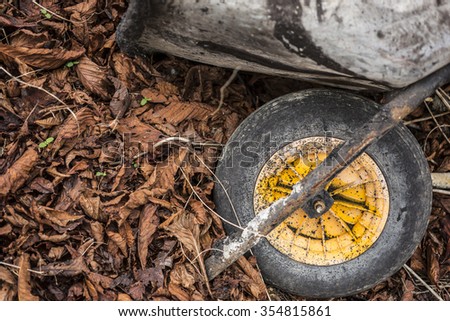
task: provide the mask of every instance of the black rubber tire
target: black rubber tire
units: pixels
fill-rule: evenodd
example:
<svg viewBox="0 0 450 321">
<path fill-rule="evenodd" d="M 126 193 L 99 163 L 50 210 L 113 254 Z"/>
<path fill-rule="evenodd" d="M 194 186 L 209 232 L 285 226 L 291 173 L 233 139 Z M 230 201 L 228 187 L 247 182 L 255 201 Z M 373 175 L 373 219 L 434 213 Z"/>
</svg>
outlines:
<svg viewBox="0 0 450 321">
<path fill-rule="evenodd" d="M 389 189 L 390 201 L 389 215 L 385 226 L 379 238 L 366 252 L 354 259 L 340 264 L 325 266 L 317 266 L 300 263 L 291 259 L 277 250 L 264 238 L 253 250 L 265 280 L 276 287 L 301 296 L 319 298 L 345 296 L 354 294 L 368 289 L 395 273 L 410 257 L 424 235 L 431 209 L 432 195 L 431 177 L 426 160 L 416 140 L 405 126 L 399 125 L 366 151 L 378 165 L 385 177 Z M 345 140 L 349 138 L 356 129 L 369 120 L 379 107 L 376 103 L 356 95 L 334 90 L 308 90 L 280 97 L 266 104 L 253 113 L 236 129 L 224 150 L 216 171 L 217 176 L 225 187 L 233 203 L 242 225 L 246 225 L 254 216 L 253 205 L 253 195 L 256 182 L 260 170 L 273 153 L 288 143 L 306 137 L 327 135 Z M 236 219 L 226 195 L 220 185 L 216 184 L 214 197 L 218 212 L 225 218 L 236 223 Z M 225 223 L 227 233 L 236 229 Z M 269 151 L 268 134 L 273 145 Z"/>
</svg>

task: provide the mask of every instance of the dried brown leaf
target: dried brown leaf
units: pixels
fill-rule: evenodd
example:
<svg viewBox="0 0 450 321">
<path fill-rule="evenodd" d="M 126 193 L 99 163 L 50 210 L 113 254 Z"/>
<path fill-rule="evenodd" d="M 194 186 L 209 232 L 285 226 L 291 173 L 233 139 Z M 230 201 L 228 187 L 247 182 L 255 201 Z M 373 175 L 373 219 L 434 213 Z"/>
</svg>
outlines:
<svg viewBox="0 0 450 321">
<path fill-rule="evenodd" d="M 190 300 L 190 295 L 184 290 L 179 286 L 173 283 L 169 283 L 168 288 L 169 291 L 172 296 L 181 301 L 186 301 Z"/>
<path fill-rule="evenodd" d="M 442 161 L 440 165 L 435 171 L 438 172 L 449 172 L 450 170 L 450 156 L 446 156 L 443 161 Z"/>
<path fill-rule="evenodd" d="M 91 232 L 92 230 L 92 235 L 94 238 L 96 242 L 103 243 L 104 241 L 104 231 L 103 224 L 99 222 L 90 222 Z"/>
<path fill-rule="evenodd" d="M 128 293 L 134 301 L 135 300 L 143 300 L 145 292 L 145 287 L 142 282 L 138 281 L 131 286 L 128 292 Z"/>
<path fill-rule="evenodd" d="M 84 260 L 84 256 L 79 256 L 73 259 L 63 262 L 59 262 L 51 263 L 41 267 L 40 270 L 46 274 L 51 276 L 56 275 L 72 277 L 80 274 L 84 272 L 90 272 Z"/>
<path fill-rule="evenodd" d="M 15 287 L 9 285 L 5 283 L 1 284 L 0 285 L 0 301 L 10 301 L 14 300 L 15 296 L 16 296 Z"/>
<path fill-rule="evenodd" d="M 129 199 L 124 206 L 120 207 L 119 214 L 120 219 L 119 221 L 119 225 L 123 224 L 130 214 L 139 207 L 148 203 L 150 198 L 157 197 L 165 193 L 167 191 L 163 189 L 151 189 L 144 188 L 136 190 L 129 195 Z"/>
<path fill-rule="evenodd" d="M 41 25 L 50 27 L 51 28 L 52 28 L 59 37 L 63 35 L 67 32 L 68 28 L 68 24 L 64 23 L 65 22 L 60 22 L 49 20 L 41 20 L 40 23 Z"/>
<path fill-rule="evenodd" d="M 448 213 L 450 213 L 450 197 L 441 197 L 439 200 L 441 204 Z"/>
<path fill-rule="evenodd" d="M 84 296 L 83 296 L 85 288 L 83 284 L 80 282 L 74 284 L 69 288 L 67 296 L 67 300 L 72 301 L 82 299 L 84 299 Z"/>
<path fill-rule="evenodd" d="M 413 282 L 409 280 L 406 280 L 403 288 L 404 290 L 401 300 L 404 301 L 413 301 L 415 287 Z"/>
<path fill-rule="evenodd" d="M 101 286 L 103 288 L 111 288 L 113 284 L 113 279 L 107 276 L 102 275 L 97 273 L 89 272 L 87 274 L 90 281 Z"/>
<path fill-rule="evenodd" d="M 168 122 L 176 126 L 182 121 L 191 119 L 198 120 L 206 120 L 213 111 L 214 113 L 214 108 L 208 105 L 202 103 L 190 102 L 171 102 L 168 106 L 162 109 L 155 113 L 155 115 Z"/>
<path fill-rule="evenodd" d="M 195 289 L 194 285 L 196 281 L 195 276 L 195 271 L 193 267 L 188 263 L 177 263 L 171 271 L 170 274 L 170 282 L 175 284 L 176 285 L 180 285 L 187 289 L 193 290 Z"/>
<path fill-rule="evenodd" d="M 157 205 L 161 205 L 159 206 L 164 207 L 170 210 L 172 210 L 174 206 L 171 202 L 159 198 L 153 197 L 148 197 L 148 200 L 152 203 L 156 204 Z"/>
<path fill-rule="evenodd" d="M 20 267 L 18 278 L 18 297 L 19 301 L 39 301 L 39 298 L 31 293 L 30 275 L 29 268 L 30 270 L 29 255 L 25 253 L 21 256 Z"/>
<path fill-rule="evenodd" d="M 61 258 L 65 251 L 65 248 L 63 247 L 52 247 L 49 252 L 48 255 L 48 257 L 54 260 L 59 260 Z"/>
<path fill-rule="evenodd" d="M 429 279 L 434 283 L 432 284 L 438 285 L 438 284 L 440 277 L 440 267 L 438 257 L 436 250 L 432 244 L 427 245 L 427 271 Z"/>
<path fill-rule="evenodd" d="M 411 258 L 410 265 L 410 266 L 414 271 L 418 272 L 425 273 L 426 270 L 424 261 L 422 257 L 422 247 L 420 246 L 418 247 L 417 247 Z"/>
<path fill-rule="evenodd" d="M 80 109 L 75 113 L 76 119 L 70 114 L 64 123 L 60 128 L 59 126 L 59 131 L 58 135 L 53 144 L 55 146 L 60 145 L 62 141 L 74 138 L 78 136 L 89 126 L 95 125 L 96 121 L 93 114 L 91 109 L 85 107 Z"/>
<path fill-rule="evenodd" d="M 107 76 L 105 69 L 101 68 L 95 63 L 87 57 L 84 57 L 79 60 L 79 64 L 76 65 L 76 71 L 79 78 L 84 87 L 89 91 L 99 96 L 103 99 L 106 100 L 110 98 L 108 91 L 112 85 Z"/>
<path fill-rule="evenodd" d="M 91 15 L 95 12 L 97 3 L 98 0 L 87 0 L 75 5 L 69 7 L 65 7 L 64 10 L 65 11 L 69 13 L 73 14 L 77 13 L 78 15 L 77 16 L 78 18 L 85 15 Z"/>
<path fill-rule="evenodd" d="M 65 233 L 61 234 L 47 235 L 42 233 L 38 233 L 39 238 L 44 241 L 54 242 L 55 243 L 59 243 L 64 241 L 70 238 L 70 236 L 69 235 Z"/>
<path fill-rule="evenodd" d="M 0 55 L 0 59 L 5 63 L 5 56 L 10 59 L 16 59 L 30 66 L 43 69 L 54 69 L 60 67 L 69 61 L 74 61 L 84 54 L 85 50 L 81 47 L 75 47 L 71 50 L 67 50 L 59 48 L 50 49 L 42 48 L 38 48 L 18 47 L 2 44 L 0 44 L 0 52 L 4 55 Z"/>
<path fill-rule="evenodd" d="M 248 283 L 248 287 L 253 296 L 258 299 L 261 300 L 265 298 L 266 288 L 263 280 L 260 274 L 250 263 L 243 255 L 237 261 L 238 264 L 245 273 L 252 280 Z"/>
<path fill-rule="evenodd" d="M 83 218 L 83 215 L 74 215 L 69 213 L 65 211 L 55 210 L 55 209 L 43 206 L 38 206 L 39 213 L 53 223 L 59 226 L 66 227 L 69 223 L 80 219 Z"/>
<path fill-rule="evenodd" d="M 114 244 L 116 244 L 121 251 L 124 256 L 126 257 L 128 256 L 127 249 L 127 245 L 126 238 L 125 240 L 123 236 L 118 233 L 111 231 L 107 231 L 107 235 Z"/>
<path fill-rule="evenodd" d="M 10 192 L 15 192 L 25 183 L 29 176 L 30 171 L 34 168 L 39 158 L 38 154 L 33 148 L 29 148 L 6 172 L 6 173 L 0 176 L 0 196 L 6 196 Z"/>
<path fill-rule="evenodd" d="M 12 226 L 9 224 L 7 224 L 1 227 L 0 228 L 0 236 L 9 235 L 12 231 Z"/>
<path fill-rule="evenodd" d="M 10 40 L 10 44 L 15 47 L 39 48 L 43 47 L 47 44 L 50 39 L 48 33 L 40 33 L 36 34 L 29 30 L 25 29 L 19 29 Z"/>
<path fill-rule="evenodd" d="M 164 285 L 164 281 L 163 266 L 156 264 L 156 267 L 152 268 L 148 268 L 144 270 L 139 270 L 136 276 L 137 280 L 142 282 L 145 286 L 149 285 L 149 283 L 151 283 L 153 287 L 163 287 Z"/>
<path fill-rule="evenodd" d="M 35 27 L 36 26 L 36 22 L 28 22 L 24 19 L 17 18 L 10 15 L 6 15 L 2 13 L 0 15 L 0 25 L 4 27 L 23 28 L 31 27 Z"/>
<path fill-rule="evenodd" d="M 201 254 L 201 250 L 200 235 L 201 233 L 199 225 L 195 223 L 194 216 L 189 213 L 183 212 L 175 217 L 171 224 L 164 229 L 168 230 L 173 236 L 175 236 L 178 240 L 195 258 L 198 262 L 200 267 L 201 272 L 206 281 L 206 285 L 210 294 L 211 292 L 207 279 L 206 270 L 203 258 Z"/>
<path fill-rule="evenodd" d="M 117 130 L 120 134 L 125 135 L 129 139 L 129 144 L 136 143 L 140 143 L 144 148 L 148 148 L 150 144 L 153 144 L 160 140 L 161 132 L 153 127 L 140 121 L 136 116 L 131 116 L 120 120 Z"/>
<path fill-rule="evenodd" d="M 2 266 L 0 266 L 0 280 L 7 283 L 11 285 L 15 285 L 16 281 L 14 275 L 6 268 Z"/>
<path fill-rule="evenodd" d="M 205 224 L 207 221 L 207 214 L 206 210 L 204 206 L 200 201 L 193 199 L 190 200 L 189 204 L 193 211 L 196 215 L 196 219 L 199 224 Z"/>
<path fill-rule="evenodd" d="M 20 215 L 16 213 L 15 209 L 10 205 L 6 205 L 5 207 L 6 213 L 10 214 L 10 216 L 6 215 L 5 220 L 14 226 L 21 227 L 28 225 L 32 225 L 34 221 L 29 221 Z"/>
<path fill-rule="evenodd" d="M 47 129 L 61 124 L 61 120 L 59 118 L 55 117 L 50 117 L 42 119 L 36 120 L 35 119 L 35 124 Z"/>
<path fill-rule="evenodd" d="M 124 224 L 120 225 L 119 228 L 119 232 L 126 241 L 127 245 L 129 248 L 134 247 L 135 243 L 135 235 L 133 231 L 129 222 L 124 222 Z"/>
<path fill-rule="evenodd" d="M 196 256 L 201 252 L 200 245 L 200 229 L 198 224 L 195 224 L 195 218 L 192 214 L 184 212 L 176 217 L 170 225 L 166 229 L 182 243 L 185 248 Z"/>
<path fill-rule="evenodd" d="M 158 81 L 155 87 L 158 89 L 161 94 L 167 97 L 174 96 L 179 96 L 179 92 L 178 87 L 168 82 L 163 80 L 160 78 L 158 78 Z"/>
<path fill-rule="evenodd" d="M 165 103 L 168 101 L 165 95 L 162 94 L 158 91 L 152 88 L 146 88 L 141 91 L 141 95 L 147 99 L 150 103 Z"/>
<path fill-rule="evenodd" d="M 131 98 L 127 88 L 125 84 L 118 79 L 113 79 L 114 85 L 117 88 L 110 102 L 109 107 L 112 114 L 114 118 L 119 118 L 123 117 L 131 102 Z"/>
<path fill-rule="evenodd" d="M 46 179 L 42 177 L 38 177 L 32 181 L 30 185 L 30 188 L 44 194 L 49 193 L 54 193 L 53 184 L 49 181 Z"/>
<path fill-rule="evenodd" d="M 122 293 L 118 293 L 117 300 L 118 301 L 133 301 L 133 300 L 128 294 Z"/>
<path fill-rule="evenodd" d="M 13 130 L 19 128 L 22 122 L 20 119 L 13 111 L 9 110 L 9 104 L 6 100 L 0 99 L 0 119 L 2 120 L 0 123 L 0 132 L 5 132 Z M 13 83 L 14 82 L 9 82 L 9 84 Z"/>
<path fill-rule="evenodd" d="M 172 153 L 164 162 L 158 163 L 150 179 L 146 182 L 144 186 L 151 186 L 164 189 L 173 190 L 175 183 L 175 176 L 186 157 L 188 150 L 186 149 L 181 149 L 176 152 Z"/>
<path fill-rule="evenodd" d="M 99 297 L 98 294 L 97 287 L 101 287 L 97 285 L 97 286 L 92 283 L 89 279 L 85 279 L 85 289 L 87 290 L 88 294 L 87 296 L 86 294 L 86 290 L 84 296 L 87 297 L 88 300 L 92 298 L 92 300 L 97 301 L 98 301 Z"/>
<path fill-rule="evenodd" d="M 102 212 L 100 197 L 98 196 L 89 196 L 84 193 L 82 193 L 79 197 L 79 203 L 85 214 L 95 220 L 101 221 L 102 222 L 106 222 L 107 218 L 106 214 L 103 210 Z"/>
<path fill-rule="evenodd" d="M 156 214 L 157 206 L 151 204 L 147 204 L 144 208 L 141 213 L 139 223 L 138 246 L 138 253 L 142 269 L 146 268 L 148 249 L 148 247 L 152 241 L 159 224 L 159 218 Z"/>
<path fill-rule="evenodd" d="M 113 187 L 112 185 L 111 192 L 114 192 L 120 184 L 121 180 L 125 174 L 126 172 L 126 166 L 124 165 L 122 165 L 114 180 Z"/>
</svg>

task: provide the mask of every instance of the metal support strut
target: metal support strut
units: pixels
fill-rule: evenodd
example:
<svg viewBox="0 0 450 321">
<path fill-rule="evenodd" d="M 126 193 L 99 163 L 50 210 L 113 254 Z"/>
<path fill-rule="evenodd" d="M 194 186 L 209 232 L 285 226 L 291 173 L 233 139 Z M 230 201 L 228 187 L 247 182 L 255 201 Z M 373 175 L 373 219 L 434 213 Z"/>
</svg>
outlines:
<svg viewBox="0 0 450 321">
<path fill-rule="evenodd" d="M 310 173 L 301 181 L 294 186 L 290 195 L 277 201 L 254 217 L 242 231 L 236 232 L 215 244 L 215 247 L 224 251 L 215 251 L 205 262 L 208 278 L 212 279 L 218 275 L 241 256 L 259 242 L 260 238 L 266 235 L 287 218 L 297 209 L 301 207 L 323 190 L 329 181 L 349 164 L 364 152 L 367 147 L 378 140 L 394 127 L 405 117 L 410 113 L 427 97 L 437 88 L 450 81 L 450 65 L 447 65 L 434 73 L 402 90 L 398 91 L 394 98 L 382 106 L 378 113 L 368 122 L 358 129 L 350 139 L 334 149 L 327 158 L 315 170 Z"/>
</svg>

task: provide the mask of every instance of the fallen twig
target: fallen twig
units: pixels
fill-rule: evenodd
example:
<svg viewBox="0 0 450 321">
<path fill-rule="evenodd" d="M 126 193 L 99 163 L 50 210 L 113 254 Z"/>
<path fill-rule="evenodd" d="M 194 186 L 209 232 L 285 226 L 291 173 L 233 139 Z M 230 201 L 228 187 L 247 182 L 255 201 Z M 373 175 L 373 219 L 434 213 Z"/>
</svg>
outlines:
<svg viewBox="0 0 450 321">
<path fill-rule="evenodd" d="M 212 213 L 217 216 L 223 221 L 238 229 L 243 230 L 245 229 L 238 225 L 237 225 L 232 222 L 227 220 L 224 218 L 210 207 L 203 201 L 199 195 L 195 190 L 189 179 L 183 169 L 180 166 L 180 170 L 186 182 L 187 182 L 191 189 L 202 204 Z M 263 235 L 260 236 L 263 237 Z"/>
<path fill-rule="evenodd" d="M 407 125 L 408 125 L 424 121 L 429 120 L 434 118 L 432 116 L 428 116 L 426 117 L 418 118 L 413 120 L 407 121 L 406 121 L 402 124 Z M 441 113 L 433 116 L 436 118 L 438 118 L 443 116 L 448 115 L 450 114 L 450 111 L 448 111 Z"/>
<path fill-rule="evenodd" d="M 220 99 L 219 104 L 217 108 L 211 115 L 212 116 L 214 116 L 221 108 L 224 102 L 225 90 L 232 82 L 237 75 L 240 69 L 240 67 L 236 67 L 233 71 L 233 72 L 229 78 L 225 83 L 220 89 Z"/>
<path fill-rule="evenodd" d="M 20 266 L 15 265 L 8 263 L 0 261 L 0 265 L 2 265 L 13 268 L 20 270 Z M 29 272 L 41 275 L 44 275 L 45 273 L 46 272 L 33 270 L 32 269 L 28 269 Z"/>
<path fill-rule="evenodd" d="M 419 275 L 406 264 L 403 265 L 403 266 L 406 271 L 411 274 L 427 288 L 432 294 L 434 296 L 440 301 L 444 301 L 440 295 L 435 291 L 431 288 L 431 286 L 426 283 Z"/>
<path fill-rule="evenodd" d="M 436 193 L 447 195 L 450 195 L 450 191 L 441 189 L 433 189 L 433 192 Z"/>
<path fill-rule="evenodd" d="M 32 4 L 33 3 L 42 9 L 56 17 L 64 21 L 68 22 L 72 24 L 83 24 L 83 23 L 88 21 L 88 19 L 77 22 L 72 21 L 47 8 L 40 4 L 35 0 L 32 0 Z"/>
<path fill-rule="evenodd" d="M 450 109 L 450 103 L 448 102 L 450 99 L 450 98 L 445 91 L 440 88 L 439 87 L 436 91 L 437 96 L 440 98 L 443 103 L 447 108 L 449 111 Z"/>
<path fill-rule="evenodd" d="M 440 125 L 435 127 L 431 130 L 430 131 L 427 135 L 424 142 L 423 147 L 424 152 L 427 144 L 427 142 L 429 138 L 432 133 L 433 132 L 437 129 L 440 129 L 442 132 L 442 129 L 440 128 L 450 127 L 450 125 Z"/>
<path fill-rule="evenodd" d="M 425 99 L 424 103 L 430 114 L 433 120 L 436 124 L 439 129 L 445 138 L 448 143 L 450 144 L 450 140 L 443 130 L 441 128 L 445 126 L 441 126 L 437 121 L 437 120 L 433 114 L 426 100 Z"/>
</svg>

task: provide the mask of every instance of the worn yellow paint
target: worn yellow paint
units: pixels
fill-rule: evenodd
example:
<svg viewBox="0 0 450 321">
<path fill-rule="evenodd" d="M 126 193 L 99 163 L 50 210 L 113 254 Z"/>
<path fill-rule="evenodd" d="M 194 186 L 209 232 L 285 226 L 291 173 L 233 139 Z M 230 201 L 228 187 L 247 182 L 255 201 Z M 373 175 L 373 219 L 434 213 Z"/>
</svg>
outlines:
<svg viewBox="0 0 450 321">
<path fill-rule="evenodd" d="M 327 185 L 327 191 L 334 198 L 335 202 L 329 210 L 319 218 L 309 218 L 301 208 L 297 210 L 267 236 L 270 243 L 281 252 L 299 262 L 315 265 L 329 265 L 341 263 L 355 258 L 369 249 L 378 239 L 387 221 L 389 210 L 389 194 L 385 178 L 374 160 L 367 154 L 363 154 L 345 169 Z M 293 185 L 300 181 L 323 161 L 332 149 L 342 141 L 336 138 L 310 137 L 289 144 L 275 153 L 263 167 L 258 177 L 254 193 L 254 211 L 258 213 L 269 206 L 275 201 L 290 194 Z"/>
</svg>

